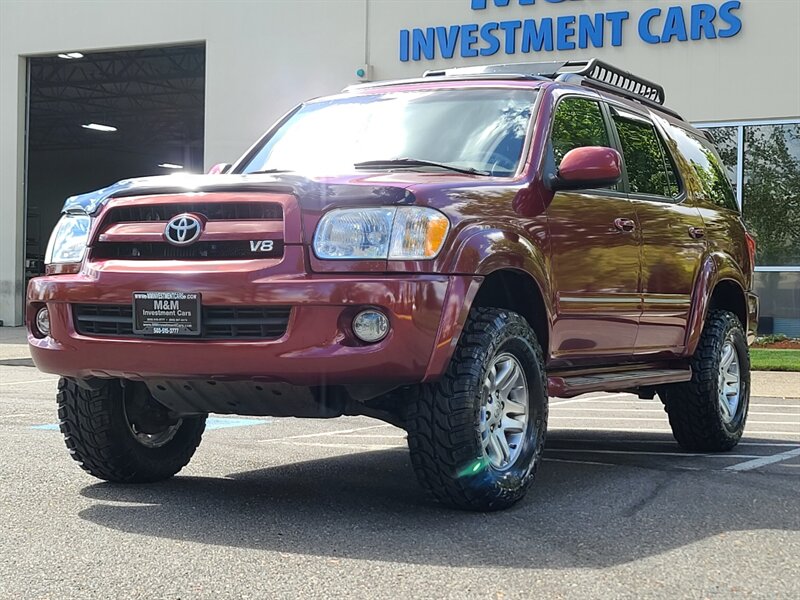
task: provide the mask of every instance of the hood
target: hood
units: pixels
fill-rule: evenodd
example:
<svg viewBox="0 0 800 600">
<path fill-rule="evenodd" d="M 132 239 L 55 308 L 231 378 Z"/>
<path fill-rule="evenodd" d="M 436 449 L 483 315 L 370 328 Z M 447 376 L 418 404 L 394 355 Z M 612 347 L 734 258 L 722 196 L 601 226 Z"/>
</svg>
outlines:
<svg viewBox="0 0 800 600">
<path fill-rule="evenodd" d="M 377 174 L 361 174 L 334 178 L 314 179 L 292 174 L 220 175 L 171 175 L 126 179 L 104 188 L 67 198 L 62 212 L 95 214 L 109 199 L 115 198 L 150 195 L 208 192 L 241 192 L 287 193 L 295 195 L 303 208 L 322 209 L 331 204 L 363 203 L 378 204 L 410 204 L 416 200 L 410 188 L 417 184 L 434 182 L 446 185 L 441 176 L 434 178 L 430 174 L 393 172 Z M 472 177 L 445 177 L 452 186 L 455 180 L 463 184 Z"/>
</svg>

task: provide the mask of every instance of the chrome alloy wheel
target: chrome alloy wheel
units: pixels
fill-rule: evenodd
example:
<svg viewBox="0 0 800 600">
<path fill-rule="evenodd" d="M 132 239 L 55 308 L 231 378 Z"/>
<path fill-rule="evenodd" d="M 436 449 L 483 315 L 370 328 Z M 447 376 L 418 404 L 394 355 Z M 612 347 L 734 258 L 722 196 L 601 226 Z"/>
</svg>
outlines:
<svg viewBox="0 0 800 600">
<path fill-rule="evenodd" d="M 480 416 L 480 434 L 484 454 L 489 464 L 497 470 L 506 470 L 513 466 L 522 449 L 529 416 L 528 388 L 524 371 L 519 361 L 510 353 L 502 353 L 494 359 L 487 372 L 482 389 L 482 402 Z"/>
<path fill-rule="evenodd" d="M 131 420 L 128 413 L 127 406 L 127 402 L 123 402 L 124 414 L 127 425 L 135 440 L 143 446 L 150 448 L 158 448 L 164 446 L 172 440 L 183 423 L 183 419 L 178 419 L 174 424 L 166 426 L 163 430 L 153 433 L 146 433 L 140 430 L 136 423 Z"/>
<path fill-rule="evenodd" d="M 718 379 L 719 401 L 722 418 L 725 423 L 731 423 L 736 416 L 741 399 L 741 379 L 739 358 L 732 341 L 726 340 L 722 348 Z"/>
</svg>

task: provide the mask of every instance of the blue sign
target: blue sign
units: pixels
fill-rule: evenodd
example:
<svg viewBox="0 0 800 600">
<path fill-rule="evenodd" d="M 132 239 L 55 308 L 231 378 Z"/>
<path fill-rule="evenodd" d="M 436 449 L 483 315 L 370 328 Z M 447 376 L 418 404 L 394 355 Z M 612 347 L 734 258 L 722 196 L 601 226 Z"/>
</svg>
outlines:
<svg viewBox="0 0 800 600">
<path fill-rule="evenodd" d="M 688 7 L 676 6 L 648 8 L 634 18 L 628 10 L 497 21 L 407 29 L 400 30 L 400 61 L 414 61 L 492 56 L 500 52 L 510 55 L 617 46 L 622 46 L 633 31 L 640 40 L 649 44 L 662 44 L 707 39 L 731 38 L 742 30 L 742 19 L 736 14 L 741 8 L 740 0 L 733 0 L 717 5 L 709 3 L 698 3 Z M 537 0 L 469 0 L 473 11 L 481 11 L 490 6 L 506 7 L 510 5 L 533 6 Z M 557 4 L 567 0 L 540 0 L 539 4 Z M 575 3 L 583 0 L 568 0 Z"/>
</svg>

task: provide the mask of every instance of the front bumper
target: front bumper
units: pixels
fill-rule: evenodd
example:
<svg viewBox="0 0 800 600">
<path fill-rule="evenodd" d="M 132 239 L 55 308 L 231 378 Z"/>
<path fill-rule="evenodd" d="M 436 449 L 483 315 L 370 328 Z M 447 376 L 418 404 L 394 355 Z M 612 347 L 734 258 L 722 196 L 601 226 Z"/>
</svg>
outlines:
<svg viewBox="0 0 800 600">
<path fill-rule="evenodd" d="M 253 272 L 243 268 L 239 272 L 228 269 L 178 273 L 133 273 L 84 270 L 81 274 L 34 278 L 28 286 L 28 324 L 42 304 L 48 307 L 51 317 L 51 335 L 42 339 L 29 330 L 28 338 L 34 363 L 41 371 L 77 378 L 122 378 L 136 380 L 200 379 L 281 382 L 304 387 L 346 384 L 406 384 L 438 379 L 448 363 L 466 316 L 467 299 L 474 291 L 480 278 L 437 275 L 392 276 L 341 275 L 337 276 L 287 275 L 253 278 Z M 277 340 L 251 340 L 163 339 L 80 335 L 73 326 L 72 303 L 124 304 L 131 302 L 132 292 L 143 290 L 201 292 L 204 304 L 222 306 L 290 305 L 292 309 L 286 333 Z M 390 334 L 377 344 L 358 343 L 349 330 L 350 320 L 360 308 L 368 306 L 381 308 L 391 320 Z"/>
</svg>

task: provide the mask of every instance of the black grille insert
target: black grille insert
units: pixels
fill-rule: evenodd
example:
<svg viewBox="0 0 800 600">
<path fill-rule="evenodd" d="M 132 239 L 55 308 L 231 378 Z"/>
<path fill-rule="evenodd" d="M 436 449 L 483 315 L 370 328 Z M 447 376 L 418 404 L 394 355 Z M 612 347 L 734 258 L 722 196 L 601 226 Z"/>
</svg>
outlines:
<svg viewBox="0 0 800 600">
<path fill-rule="evenodd" d="M 201 339 L 229 339 L 233 338 L 276 339 L 285 334 L 291 310 L 289 306 L 259 306 L 255 307 L 235 306 L 204 306 L 202 311 L 201 328 Z M 107 337 L 134 337 L 133 328 L 133 310 L 131 305 L 85 304 L 72 304 L 76 331 L 81 335 Z M 188 340 L 198 338 L 179 338 Z"/>
<path fill-rule="evenodd" d="M 234 240 L 232 241 L 204 242 L 197 242 L 189 246 L 177 246 L 164 242 L 105 242 L 96 244 L 90 253 L 93 259 L 156 260 L 184 259 L 199 260 L 231 260 L 280 258 L 283 254 L 283 240 L 274 240 L 272 250 L 264 252 L 252 249 L 250 240 Z"/>
<path fill-rule="evenodd" d="M 192 213 L 204 215 L 208 220 L 252 220 L 273 221 L 282 220 L 283 216 L 282 206 L 276 203 L 254 202 L 198 202 L 194 203 L 144 204 L 111 208 L 104 220 L 106 227 L 115 223 L 136 222 L 168 221 L 174 216 L 184 213 Z"/>
</svg>

